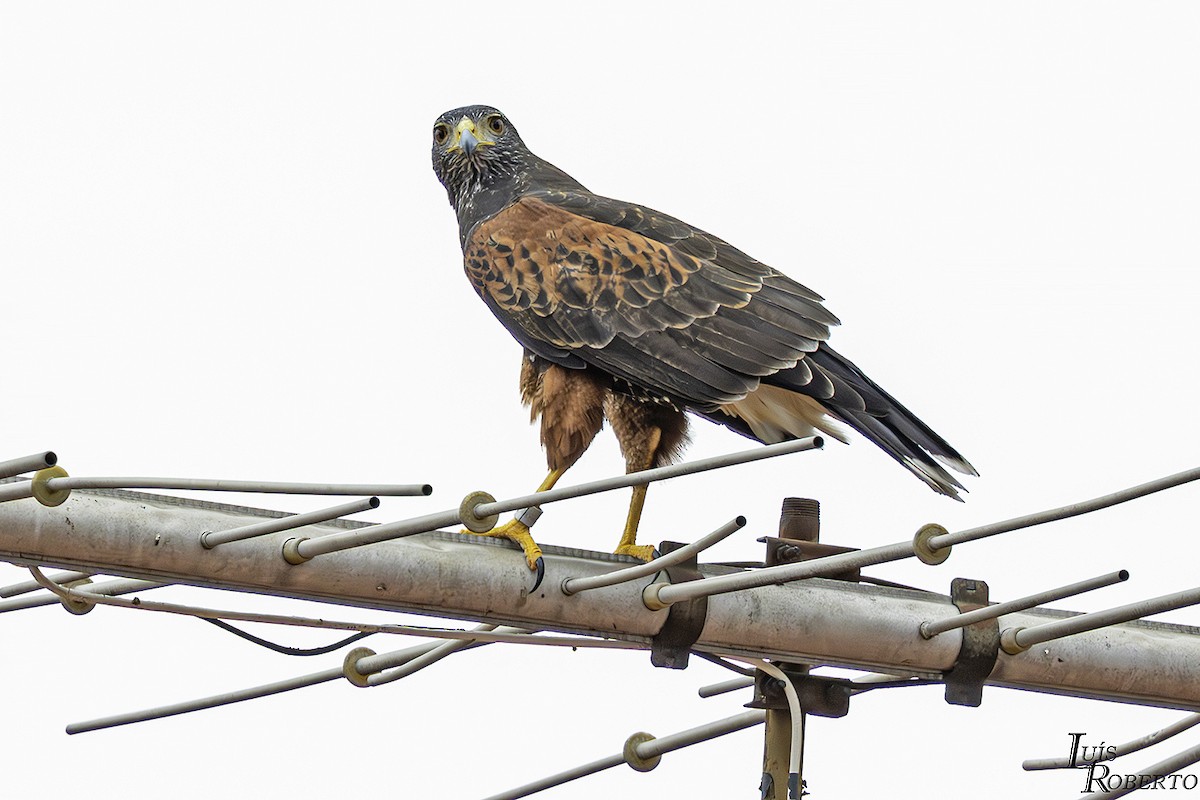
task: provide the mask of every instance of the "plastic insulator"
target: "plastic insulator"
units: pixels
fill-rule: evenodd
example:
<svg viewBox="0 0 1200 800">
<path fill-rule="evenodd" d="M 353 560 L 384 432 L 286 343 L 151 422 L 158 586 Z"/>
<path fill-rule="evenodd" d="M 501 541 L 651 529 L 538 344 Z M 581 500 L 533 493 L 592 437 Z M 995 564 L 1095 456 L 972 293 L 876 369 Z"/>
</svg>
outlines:
<svg viewBox="0 0 1200 800">
<path fill-rule="evenodd" d="M 913 545 L 914 553 L 919 560 L 928 565 L 937 565 L 946 561 L 951 553 L 951 546 L 935 548 L 928 543 L 931 538 L 948 533 L 947 529 L 940 525 L 933 523 L 922 526 L 913 537 Z"/>
<path fill-rule="evenodd" d="M 672 584 L 659 582 L 647 585 L 643 590 L 642 595 L 642 600 L 644 605 L 648 610 L 655 611 L 659 611 L 667 608 L 671 605 L 659 599 L 659 592 L 661 588 Z"/>
<path fill-rule="evenodd" d="M 353 649 L 346 654 L 342 667 L 343 675 L 349 682 L 355 686 L 363 688 L 369 687 L 369 675 L 359 672 L 357 668 L 357 662 L 362 658 L 377 655 L 371 648 L 359 647 Z"/>
<path fill-rule="evenodd" d="M 1023 646 L 1018 643 L 1016 639 L 1017 634 L 1025 628 L 1019 627 L 1011 627 L 1005 629 L 1001 632 L 1000 641 L 1001 648 L 1010 655 L 1017 655 L 1026 651 L 1031 648 L 1028 646 Z"/>
<path fill-rule="evenodd" d="M 76 595 L 66 598 L 60 597 L 60 602 L 65 609 L 72 614 L 81 616 L 90 612 L 97 606 L 95 602 Z"/>
<path fill-rule="evenodd" d="M 622 755 L 627 764 L 636 771 L 645 772 L 653 770 L 661 761 L 661 754 L 646 758 L 639 756 L 637 752 L 637 745 L 654 740 L 658 737 L 646 732 L 636 732 L 626 740 Z"/>
<path fill-rule="evenodd" d="M 282 556 L 287 563 L 294 565 L 300 565 L 312 559 L 303 555 L 299 552 L 298 547 L 301 542 L 308 540 L 309 537 L 293 537 L 285 541 L 282 548 Z"/>
<path fill-rule="evenodd" d="M 461 523 L 470 531 L 476 533 L 486 533 L 494 529 L 499 520 L 499 514 L 493 514 L 482 518 L 476 515 L 475 508 L 480 504 L 497 502 L 494 496 L 484 491 L 476 491 L 466 495 L 460 505 L 459 514 Z"/>
<path fill-rule="evenodd" d="M 51 489 L 47 482 L 54 478 L 64 478 L 69 476 L 66 470 L 56 465 L 38 471 L 32 478 L 31 484 L 32 496 L 45 506 L 52 507 L 60 505 L 67 500 L 71 493 L 70 489 Z"/>
</svg>

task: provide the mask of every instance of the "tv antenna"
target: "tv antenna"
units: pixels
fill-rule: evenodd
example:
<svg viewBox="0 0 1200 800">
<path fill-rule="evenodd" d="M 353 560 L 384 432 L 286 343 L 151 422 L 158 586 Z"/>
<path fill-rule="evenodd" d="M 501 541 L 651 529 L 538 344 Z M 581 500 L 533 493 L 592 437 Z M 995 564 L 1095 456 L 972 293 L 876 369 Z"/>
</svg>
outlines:
<svg viewBox="0 0 1200 800">
<path fill-rule="evenodd" d="M 1081 502 L 959 531 L 928 524 L 888 545 L 862 549 L 822 543 L 816 500 L 785 498 L 777 536 L 763 538 L 765 558 L 753 566 L 699 563 L 707 549 L 747 524 L 738 516 L 691 543 L 663 542 L 653 562 L 544 545 L 545 580 L 534 589 L 520 549 L 508 542 L 440 530 L 457 524 L 483 533 L 508 511 L 535 523 L 541 505 L 822 447 L 819 436 L 502 500 L 477 490 L 442 512 L 371 525 L 344 517 L 380 506 L 379 498 L 429 495 L 429 484 L 324 484 L 164 478 L 70 476 L 50 451 L 0 463 L 0 559 L 29 569 L 30 579 L 0 589 L 0 613 L 58 603 L 74 614 L 87 614 L 97 605 L 196 617 L 222 623 L 247 622 L 346 631 L 352 640 L 368 634 L 422 637 L 436 641 L 382 652 L 356 646 L 324 670 L 215 695 L 68 724 L 67 733 L 76 734 L 163 718 L 342 680 L 366 689 L 392 683 L 465 649 L 493 645 L 647 650 L 654 666 L 683 670 L 693 655 L 728 667 L 737 677 L 700 689 L 700 697 L 750 690 L 750 710 L 670 735 L 633 734 L 609 755 L 491 796 L 490 800 L 522 797 L 623 764 L 647 772 L 670 752 L 762 724 L 764 753 L 759 790 L 763 800 L 803 796 L 805 716 L 844 717 L 859 693 L 939 682 L 952 705 L 979 706 L 985 684 L 1190 711 L 1175 724 L 1115 747 L 1115 758 L 1159 743 L 1200 723 L 1200 629 L 1141 618 L 1200 603 L 1198 586 L 1082 615 L 1044 605 L 1126 581 L 1129 571 L 1117 569 L 997 604 L 981 579 L 955 578 L 947 595 L 869 581 L 862 568 L 907 559 L 939 565 L 960 545 L 1096 511 L 1198 480 L 1197 468 Z M 267 613 L 156 601 L 151 590 L 173 583 L 474 621 L 474 627 L 429 627 Z M 333 495 L 358 498 L 321 510 L 292 515 L 136 490 Z M 1090 798 L 1120 797 L 1200 761 L 1200 747 L 1192 747 L 1129 776 L 1118 773 Z M 1089 767 L 1059 759 L 1030 759 L 1026 770 Z M 854 678 L 825 674 L 828 667 L 854 671 Z M 324 650 L 348 648 L 349 639 Z"/>
</svg>

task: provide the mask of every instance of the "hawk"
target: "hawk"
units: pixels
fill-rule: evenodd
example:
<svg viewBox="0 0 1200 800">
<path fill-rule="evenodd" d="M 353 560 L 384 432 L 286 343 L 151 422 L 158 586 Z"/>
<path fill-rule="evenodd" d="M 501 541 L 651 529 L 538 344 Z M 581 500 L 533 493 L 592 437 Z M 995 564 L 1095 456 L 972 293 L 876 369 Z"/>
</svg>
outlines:
<svg viewBox="0 0 1200 800">
<path fill-rule="evenodd" d="M 831 327 L 840 324 L 818 294 L 713 235 L 653 209 L 591 193 L 570 175 L 529 151 L 511 122 L 495 108 L 477 105 L 444 112 L 433 125 L 432 163 L 457 215 L 466 276 L 485 304 L 525 350 L 519 379 L 522 398 L 539 424 L 549 472 L 538 491 L 549 489 L 579 459 L 607 420 L 617 437 L 629 473 L 676 460 L 687 443 L 687 411 L 765 444 L 823 433 L 847 442 L 841 422 L 865 436 L 935 491 L 957 499 L 962 486 L 942 465 L 971 476 L 978 474 L 962 455 L 827 343 Z M 647 487 L 635 487 L 617 552 L 649 560 L 654 549 L 635 543 Z M 541 572 L 540 552 L 525 524 L 515 519 L 489 533 L 520 543 L 530 568 Z"/>
</svg>

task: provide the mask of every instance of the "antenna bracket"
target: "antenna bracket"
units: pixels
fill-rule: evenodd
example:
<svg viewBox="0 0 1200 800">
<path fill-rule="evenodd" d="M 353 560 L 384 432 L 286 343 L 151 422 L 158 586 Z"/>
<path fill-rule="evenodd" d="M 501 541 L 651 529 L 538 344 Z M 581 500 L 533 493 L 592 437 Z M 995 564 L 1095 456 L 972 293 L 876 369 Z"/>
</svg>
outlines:
<svg viewBox="0 0 1200 800">
<path fill-rule="evenodd" d="M 667 620 L 652 640 L 651 661 L 654 666 L 675 669 L 685 669 L 688 664 L 691 647 L 700 637 L 707 615 L 707 596 L 692 600 L 674 603 L 669 606 Z M 697 554 L 665 570 L 669 581 L 673 584 L 702 579 L 698 567 Z M 664 555 L 685 546 L 678 542 L 662 541 L 658 551 Z"/>
<path fill-rule="evenodd" d="M 981 705 L 983 685 L 995 666 L 1000 645 L 998 620 L 994 618 L 962 627 L 962 643 L 955 664 L 943 674 L 946 702 L 950 704 L 977 707 Z M 951 584 L 951 599 L 961 613 L 988 606 L 989 587 L 984 581 L 964 578 L 954 578 Z"/>
</svg>

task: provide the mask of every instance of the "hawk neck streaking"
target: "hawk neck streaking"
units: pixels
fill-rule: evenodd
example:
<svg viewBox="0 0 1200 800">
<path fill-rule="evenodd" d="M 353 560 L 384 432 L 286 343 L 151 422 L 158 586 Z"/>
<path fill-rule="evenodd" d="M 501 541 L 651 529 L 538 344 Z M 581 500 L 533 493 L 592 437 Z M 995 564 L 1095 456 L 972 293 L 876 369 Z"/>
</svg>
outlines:
<svg viewBox="0 0 1200 800">
<path fill-rule="evenodd" d="M 942 465 L 971 476 L 978 473 L 954 448 L 825 342 L 839 320 L 822 305 L 823 297 L 716 237 L 653 209 L 593 194 L 565 172 L 530 152 L 509 120 L 493 107 L 469 106 L 441 114 L 433 129 L 432 165 L 457 214 L 466 274 L 482 300 L 525 349 L 520 382 L 523 399 L 538 420 L 550 472 L 541 489 L 549 488 L 584 452 L 607 419 L 617 435 L 629 472 L 660 465 L 677 458 L 687 440 L 686 410 L 767 444 L 823 432 L 846 442 L 839 421 L 863 434 L 935 491 L 957 499 L 962 486 Z M 647 558 L 652 550 L 634 544 L 646 488 L 636 488 L 618 551 Z M 539 552 L 524 526 L 514 521 L 492 533 L 521 542 L 532 569 Z"/>
</svg>

